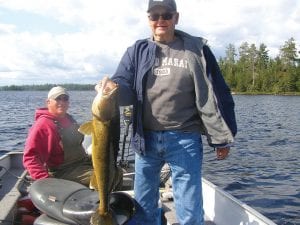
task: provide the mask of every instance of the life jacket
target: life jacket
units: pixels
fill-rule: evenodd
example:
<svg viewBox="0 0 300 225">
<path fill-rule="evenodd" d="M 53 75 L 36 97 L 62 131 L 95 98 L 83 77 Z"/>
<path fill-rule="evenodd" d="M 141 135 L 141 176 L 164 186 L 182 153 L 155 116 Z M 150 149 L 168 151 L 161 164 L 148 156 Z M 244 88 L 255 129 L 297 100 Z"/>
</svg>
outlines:
<svg viewBox="0 0 300 225">
<path fill-rule="evenodd" d="M 71 121 L 72 125 L 66 128 L 62 127 L 62 126 L 59 121 L 54 119 L 53 121 L 57 128 L 57 130 L 61 138 L 64 154 L 64 162 L 56 169 L 62 169 L 67 166 L 76 162 L 77 162 L 81 161 L 87 157 L 84 149 L 82 145 L 82 142 L 85 136 L 78 131 L 79 126 L 72 116 L 68 115 L 68 117 Z"/>
</svg>

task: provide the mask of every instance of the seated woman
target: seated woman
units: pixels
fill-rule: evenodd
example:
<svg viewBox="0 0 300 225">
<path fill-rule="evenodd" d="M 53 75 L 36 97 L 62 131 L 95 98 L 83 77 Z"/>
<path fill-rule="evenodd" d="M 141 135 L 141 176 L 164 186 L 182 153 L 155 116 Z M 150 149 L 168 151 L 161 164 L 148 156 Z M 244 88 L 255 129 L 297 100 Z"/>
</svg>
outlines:
<svg viewBox="0 0 300 225">
<path fill-rule="evenodd" d="M 29 131 L 25 146 L 24 152 L 23 163 L 29 174 L 34 180 L 50 177 L 60 178 L 70 180 L 89 186 L 90 182 L 90 178 L 93 172 L 93 168 L 91 158 L 86 154 L 82 145 L 83 135 L 78 132 L 79 125 L 77 123 L 67 111 L 69 107 L 69 95 L 65 88 L 60 86 L 56 86 L 49 91 L 47 101 L 46 99 L 47 108 L 38 108 L 35 113 L 35 122 Z"/>
</svg>

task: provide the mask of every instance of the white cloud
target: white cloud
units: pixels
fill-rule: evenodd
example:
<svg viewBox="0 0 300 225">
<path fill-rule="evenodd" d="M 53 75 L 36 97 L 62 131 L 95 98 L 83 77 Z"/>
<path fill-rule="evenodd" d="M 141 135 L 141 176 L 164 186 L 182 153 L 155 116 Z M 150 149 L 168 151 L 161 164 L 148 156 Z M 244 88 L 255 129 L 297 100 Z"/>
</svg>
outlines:
<svg viewBox="0 0 300 225">
<path fill-rule="evenodd" d="M 12 33 L 14 31 L 15 27 L 15 25 L 7 24 L 0 24 L 0 35 L 3 34 Z"/>
<path fill-rule="evenodd" d="M 111 0 L 106 2 L 97 0 L 53 0 L 49 1 L 31 0 L 0 0 L 0 85 L 36 83 L 80 82 L 89 83 L 96 82 L 105 74 L 111 75 L 115 70 L 120 59 L 125 50 L 138 39 L 147 37 L 151 34 L 147 24 L 146 12 L 147 0 Z M 255 43 L 257 47 L 260 43 L 265 43 L 273 56 L 277 55 L 279 49 L 290 37 L 294 37 L 299 45 L 300 29 L 300 4 L 298 0 L 247 0 L 243 1 L 237 0 L 177 0 L 178 9 L 180 16 L 178 28 L 186 31 L 194 35 L 201 36 L 207 39 L 217 57 L 224 54 L 224 49 L 230 42 L 238 47 L 242 42 Z"/>
</svg>

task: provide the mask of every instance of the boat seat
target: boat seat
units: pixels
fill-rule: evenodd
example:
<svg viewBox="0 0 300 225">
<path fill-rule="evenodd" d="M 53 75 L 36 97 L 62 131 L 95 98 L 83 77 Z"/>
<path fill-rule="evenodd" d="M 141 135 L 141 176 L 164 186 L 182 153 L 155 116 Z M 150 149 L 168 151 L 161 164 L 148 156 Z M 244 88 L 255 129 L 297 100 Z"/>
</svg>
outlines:
<svg viewBox="0 0 300 225">
<path fill-rule="evenodd" d="M 36 218 L 33 224 L 34 225 L 66 225 L 66 223 L 61 222 L 57 220 L 53 219 L 45 214 L 40 215 L 37 219 Z"/>
<path fill-rule="evenodd" d="M 40 225 L 52 224 L 49 222 L 58 220 L 64 224 L 82 224 L 80 225 L 90 224 L 90 217 L 95 212 L 99 205 L 99 201 L 98 192 L 92 190 L 76 182 L 54 178 L 48 178 L 36 181 L 31 185 L 30 194 L 33 204 L 41 211 L 47 215 L 43 215 L 36 221 Z M 118 224 L 123 224 L 131 218 L 135 211 L 135 202 L 133 198 L 124 192 L 114 192 L 110 194 L 110 207 Z"/>
</svg>

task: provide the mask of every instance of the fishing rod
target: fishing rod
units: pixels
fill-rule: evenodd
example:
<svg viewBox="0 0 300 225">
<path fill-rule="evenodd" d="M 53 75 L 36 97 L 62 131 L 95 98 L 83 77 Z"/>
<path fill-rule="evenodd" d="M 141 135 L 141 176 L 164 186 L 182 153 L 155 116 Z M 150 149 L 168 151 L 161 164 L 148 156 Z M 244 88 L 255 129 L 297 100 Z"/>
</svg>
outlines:
<svg viewBox="0 0 300 225">
<path fill-rule="evenodd" d="M 130 106 L 125 106 L 123 110 L 123 121 L 125 128 L 123 139 L 122 148 L 120 163 L 120 166 L 123 167 L 123 168 L 128 166 L 128 162 L 124 160 L 125 148 L 126 140 L 129 133 L 129 128 L 132 122 L 132 107 Z"/>
</svg>

